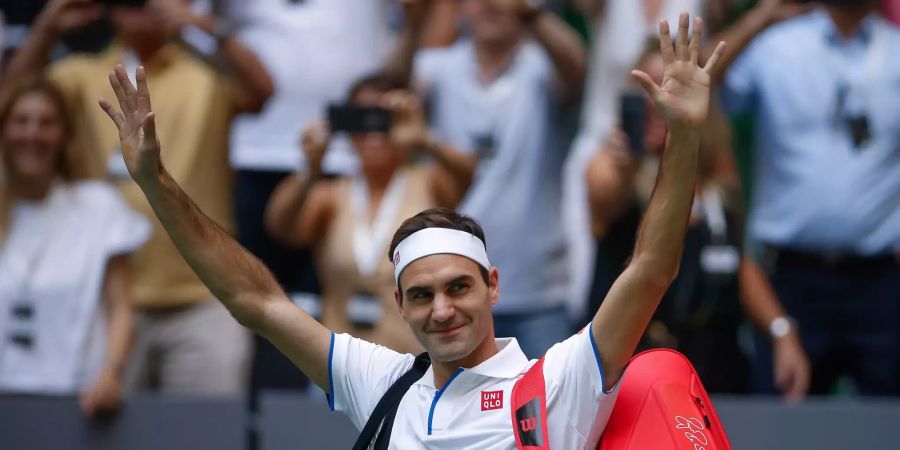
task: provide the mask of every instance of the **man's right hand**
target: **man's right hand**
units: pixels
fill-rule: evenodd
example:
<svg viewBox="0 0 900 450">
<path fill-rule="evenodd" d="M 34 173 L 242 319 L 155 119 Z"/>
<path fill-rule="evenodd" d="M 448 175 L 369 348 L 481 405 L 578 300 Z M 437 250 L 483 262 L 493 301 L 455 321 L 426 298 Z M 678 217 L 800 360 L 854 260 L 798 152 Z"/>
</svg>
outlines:
<svg viewBox="0 0 900 450">
<path fill-rule="evenodd" d="M 123 66 L 119 63 L 109 75 L 109 80 L 122 111 L 117 110 L 107 99 L 100 99 L 100 105 L 117 127 L 119 134 L 123 156 L 129 173 L 138 184 L 154 179 L 163 170 L 160 155 L 160 143 L 156 133 L 155 116 L 152 110 L 144 67 L 138 65 L 135 76 L 137 88 L 132 85 Z"/>
<path fill-rule="evenodd" d="M 311 174 L 321 174 L 323 158 L 328 148 L 331 138 L 331 133 L 329 125 L 327 122 L 319 120 L 308 125 L 304 131 L 301 140 L 301 145 L 303 153 L 306 159 L 307 168 Z"/>
<path fill-rule="evenodd" d="M 35 22 L 35 28 L 49 32 L 56 36 L 64 34 L 87 25 L 101 18 L 104 10 L 103 6 L 96 3 L 92 0 L 51 0 L 42 10 Z"/>
</svg>

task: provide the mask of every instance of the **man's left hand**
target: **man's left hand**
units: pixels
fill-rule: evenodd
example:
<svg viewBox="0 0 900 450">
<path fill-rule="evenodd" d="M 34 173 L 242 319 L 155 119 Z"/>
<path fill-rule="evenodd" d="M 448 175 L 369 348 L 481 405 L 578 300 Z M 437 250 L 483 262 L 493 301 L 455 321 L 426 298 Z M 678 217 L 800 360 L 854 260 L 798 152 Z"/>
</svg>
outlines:
<svg viewBox="0 0 900 450">
<path fill-rule="evenodd" d="M 650 97 L 663 113 L 670 129 L 696 129 L 704 124 L 708 114 L 711 80 L 709 73 L 714 67 L 724 50 L 724 42 L 720 42 L 704 67 L 699 67 L 698 62 L 703 24 L 702 19 L 698 17 L 694 18 L 693 36 L 688 39 L 689 17 L 688 13 L 682 13 L 679 20 L 679 27 L 675 44 L 672 43 L 668 22 L 664 20 L 660 24 L 659 32 L 661 53 L 665 66 L 662 84 L 658 86 L 645 71 L 633 70 L 632 75 L 638 80 Z"/>
</svg>

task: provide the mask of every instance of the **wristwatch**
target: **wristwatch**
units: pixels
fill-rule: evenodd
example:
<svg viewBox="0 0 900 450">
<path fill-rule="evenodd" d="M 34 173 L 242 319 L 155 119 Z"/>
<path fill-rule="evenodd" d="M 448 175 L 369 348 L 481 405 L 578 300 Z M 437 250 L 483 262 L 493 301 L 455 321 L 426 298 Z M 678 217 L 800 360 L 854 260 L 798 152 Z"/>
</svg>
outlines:
<svg viewBox="0 0 900 450">
<path fill-rule="evenodd" d="M 769 325 L 769 332 L 772 337 L 776 339 L 786 337 L 794 328 L 793 320 L 786 316 L 779 316 L 771 321 Z"/>
</svg>

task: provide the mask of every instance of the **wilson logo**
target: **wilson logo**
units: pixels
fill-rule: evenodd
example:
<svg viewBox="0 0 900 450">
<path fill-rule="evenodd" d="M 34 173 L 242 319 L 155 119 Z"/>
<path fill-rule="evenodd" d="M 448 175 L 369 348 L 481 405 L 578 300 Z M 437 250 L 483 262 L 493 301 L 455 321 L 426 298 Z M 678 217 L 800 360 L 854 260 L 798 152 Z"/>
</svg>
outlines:
<svg viewBox="0 0 900 450">
<path fill-rule="evenodd" d="M 537 421 L 535 417 L 531 417 L 519 421 L 520 426 L 522 431 L 525 432 L 535 430 L 537 425 Z"/>
<path fill-rule="evenodd" d="M 485 411 L 501 409 L 503 408 L 503 393 L 502 389 L 497 391 L 481 391 L 481 411 Z"/>
</svg>

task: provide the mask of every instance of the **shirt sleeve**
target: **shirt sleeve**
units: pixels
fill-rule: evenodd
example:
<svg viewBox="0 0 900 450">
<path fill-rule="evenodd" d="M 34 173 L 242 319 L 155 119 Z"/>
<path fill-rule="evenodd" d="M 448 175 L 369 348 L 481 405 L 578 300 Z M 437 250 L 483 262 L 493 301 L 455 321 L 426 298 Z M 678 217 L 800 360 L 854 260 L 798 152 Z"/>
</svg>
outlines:
<svg viewBox="0 0 900 450">
<path fill-rule="evenodd" d="M 589 324 L 576 334 L 550 348 L 545 355 L 544 372 L 548 404 L 555 404 L 557 408 L 570 412 L 569 416 L 571 421 L 586 421 L 590 423 L 572 423 L 574 430 L 591 430 L 598 426 L 603 427 L 613 408 L 618 391 L 618 385 L 608 391 L 604 391 L 603 372 L 600 358 Z"/>
<path fill-rule="evenodd" d="M 423 49 L 416 53 L 413 62 L 413 78 L 418 90 L 426 95 L 431 92 L 438 83 L 442 74 L 446 72 L 445 68 L 449 61 L 450 51 L 453 47 L 447 48 Z"/>
<path fill-rule="evenodd" d="M 399 353 L 387 348 L 344 334 L 333 333 L 329 361 L 329 388 L 328 403 L 331 410 L 343 412 L 358 429 L 362 429 L 378 402 L 390 386 L 411 367 L 415 359 L 413 355 Z"/>
<path fill-rule="evenodd" d="M 105 243 L 104 248 L 108 256 L 112 256 L 131 253 L 137 250 L 151 237 L 151 226 L 148 219 L 131 208 L 119 192 L 115 188 L 100 181 L 82 182 L 79 187 L 82 197 L 92 204 L 95 212 L 103 217 L 104 230 L 102 235 Z"/>
</svg>

